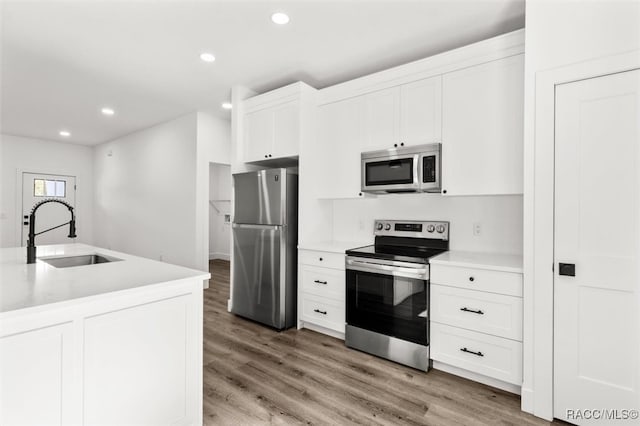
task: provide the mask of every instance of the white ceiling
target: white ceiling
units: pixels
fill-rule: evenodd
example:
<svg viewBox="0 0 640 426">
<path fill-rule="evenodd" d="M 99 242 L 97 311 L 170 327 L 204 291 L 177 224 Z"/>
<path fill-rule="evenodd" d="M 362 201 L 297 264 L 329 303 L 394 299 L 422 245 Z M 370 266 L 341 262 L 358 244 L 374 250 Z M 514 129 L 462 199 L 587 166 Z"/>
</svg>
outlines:
<svg viewBox="0 0 640 426">
<path fill-rule="evenodd" d="M 97 144 L 198 109 L 212 109 L 224 117 L 230 116 L 219 105 L 230 98 L 230 88 L 237 83 L 261 92 L 302 79 L 318 89 L 524 27 L 524 0 L 372 1 L 345 0 L 341 1 L 127 1 L 42 1 L 2 1 L 1 133 L 87 144 Z M 274 11 L 286 11 L 292 21 L 287 26 L 276 26 L 269 18 Z M 210 51 L 218 58 L 211 65 L 200 61 L 199 53 Z M 111 106 L 117 111 L 114 117 L 105 117 L 99 113 L 102 106 Z M 73 135 L 66 139 L 57 135 L 60 129 L 68 129 Z"/>
</svg>

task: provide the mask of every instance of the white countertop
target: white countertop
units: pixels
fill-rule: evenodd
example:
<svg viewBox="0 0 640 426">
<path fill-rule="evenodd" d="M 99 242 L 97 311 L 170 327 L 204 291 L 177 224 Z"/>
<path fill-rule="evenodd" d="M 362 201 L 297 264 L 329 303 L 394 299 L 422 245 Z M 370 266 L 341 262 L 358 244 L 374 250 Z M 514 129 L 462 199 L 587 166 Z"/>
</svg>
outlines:
<svg viewBox="0 0 640 426">
<path fill-rule="evenodd" d="M 523 273 L 523 264 L 522 255 L 507 254 L 501 253 L 471 252 L 461 251 L 449 251 L 428 259 L 431 264 L 436 264 L 455 266 L 502 271 L 504 272 Z"/>
<path fill-rule="evenodd" d="M 123 260 L 107 263 L 66 268 L 56 268 L 38 259 L 35 264 L 26 264 L 26 247 L 0 249 L 0 314 L 11 311 L 62 302 L 150 285 L 186 279 L 198 279 L 205 280 L 211 278 L 209 273 L 82 244 L 62 244 L 37 247 L 37 257 L 59 257 L 98 253 Z"/>
<path fill-rule="evenodd" d="M 320 251 L 338 253 L 344 254 L 346 250 L 370 245 L 373 244 L 373 241 L 327 241 L 322 241 L 318 242 L 304 242 L 298 245 L 298 249 Z"/>
</svg>

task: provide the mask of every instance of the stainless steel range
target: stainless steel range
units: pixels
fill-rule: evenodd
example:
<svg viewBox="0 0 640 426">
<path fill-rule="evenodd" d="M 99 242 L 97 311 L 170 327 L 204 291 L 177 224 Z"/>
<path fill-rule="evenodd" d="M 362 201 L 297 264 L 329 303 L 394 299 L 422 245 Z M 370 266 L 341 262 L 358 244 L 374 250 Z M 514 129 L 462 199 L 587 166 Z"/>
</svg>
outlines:
<svg viewBox="0 0 640 426">
<path fill-rule="evenodd" d="M 429 370 L 429 258 L 449 250 L 449 222 L 375 220 L 375 245 L 346 250 L 346 329 L 345 342 L 347 346 L 425 371 Z"/>
</svg>

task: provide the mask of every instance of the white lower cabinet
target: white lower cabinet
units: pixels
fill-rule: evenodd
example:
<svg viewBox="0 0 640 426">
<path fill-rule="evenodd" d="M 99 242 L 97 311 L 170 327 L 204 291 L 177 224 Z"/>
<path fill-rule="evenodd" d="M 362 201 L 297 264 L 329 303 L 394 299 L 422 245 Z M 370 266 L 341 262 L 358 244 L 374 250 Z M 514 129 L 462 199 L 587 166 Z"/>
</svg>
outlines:
<svg viewBox="0 0 640 426">
<path fill-rule="evenodd" d="M 430 333 L 431 359 L 456 368 L 471 373 L 469 378 L 486 378 L 484 382 L 501 387 L 495 380 L 512 386 L 520 387 L 522 383 L 522 336 L 523 332 L 522 273 L 514 271 L 510 268 L 501 269 L 495 265 L 495 259 L 488 255 L 475 254 L 471 257 L 486 258 L 490 266 L 478 264 L 463 266 L 431 261 Z M 456 256 L 453 251 L 446 255 L 455 261 Z M 462 257 L 469 257 L 469 253 L 465 253 Z"/>
<path fill-rule="evenodd" d="M 433 359 L 480 374 L 520 386 L 522 381 L 522 342 L 497 337 L 460 328 L 437 323 L 431 323 L 431 355 Z"/>
<path fill-rule="evenodd" d="M 75 423 L 73 405 L 74 394 L 73 359 L 73 327 L 71 321 L 67 323 L 17 332 L 0 338 L 0 424 L 5 425 L 57 425 Z"/>
<path fill-rule="evenodd" d="M 344 254 L 310 250 L 299 250 L 299 281 L 298 307 L 299 327 L 305 327 L 336 336 L 343 337 L 345 330 L 345 277 Z"/>
<path fill-rule="evenodd" d="M 202 423 L 202 280 L 182 280 L 106 294 L 96 298 L 30 313 L 6 315 L 0 322 L 0 425 L 116 424 L 161 424 L 186 425 Z"/>
</svg>

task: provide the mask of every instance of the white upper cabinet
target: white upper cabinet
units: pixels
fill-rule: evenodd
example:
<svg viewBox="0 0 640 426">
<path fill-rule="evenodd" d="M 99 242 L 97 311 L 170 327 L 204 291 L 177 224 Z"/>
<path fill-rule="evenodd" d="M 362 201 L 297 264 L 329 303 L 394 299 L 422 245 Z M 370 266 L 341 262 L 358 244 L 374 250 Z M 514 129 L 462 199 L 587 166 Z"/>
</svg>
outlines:
<svg viewBox="0 0 640 426">
<path fill-rule="evenodd" d="M 363 151 L 382 149 L 436 142 L 440 142 L 441 136 L 441 76 L 437 76 L 363 95 L 364 120 L 363 125 Z"/>
<path fill-rule="evenodd" d="M 360 191 L 360 175 L 361 171 L 360 158 L 362 142 L 362 131 L 363 101 L 362 97 L 356 97 L 324 105 L 318 108 L 318 130 L 314 160 L 310 165 L 313 169 L 310 174 L 313 178 L 313 184 L 317 197 L 322 199 L 343 198 L 356 198 L 362 195 Z"/>
<path fill-rule="evenodd" d="M 309 98 L 315 89 L 302 83 L 294 83 L 294 84 L 263 94 L 247 99 L 244 103 L 243 125 L 244 147 L 242 158 L 244 162 L 253 162 L 285 158 L 298 156 L 300 143 L 303 138 L 302 127 L 305 120 L 303 116 L 311 114 Z"/>
<path fill-rule="evenodd" d="M 273 145 L 273 111 L 269 109 L 265 109 L 246 114 L 244 118 L 245 134 L 245 161 L 254 161 L 264 159 L 272 149 Z"/>
<path fill-rule="evenodd" d="M 420 80 L 400 86 L 400 142 L 406 145 L 416 145 L 430 143 L 441 142 L 442 128 L 442 80 L 441 76 Z"/>
<path fill-rule="evenodd" d="M 364 113 L 363 130 L 363 138 L 362 151 L 367 151 L 392 148 L 394 144 L 399 144 L 399 113 L 400 91 L 398 87 L 391 87 L 391 88 L 374 92 L 363 96 L 362 108 Z"/>
<path fill-rule="evenodd" d="M 442 127 L 442 193 L 448 195 L 494 195 L 523 193 L 523 157 L 524 55 L 519 54 L 446 74 L 443 76 Z"/>
</svg>

